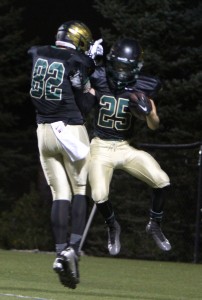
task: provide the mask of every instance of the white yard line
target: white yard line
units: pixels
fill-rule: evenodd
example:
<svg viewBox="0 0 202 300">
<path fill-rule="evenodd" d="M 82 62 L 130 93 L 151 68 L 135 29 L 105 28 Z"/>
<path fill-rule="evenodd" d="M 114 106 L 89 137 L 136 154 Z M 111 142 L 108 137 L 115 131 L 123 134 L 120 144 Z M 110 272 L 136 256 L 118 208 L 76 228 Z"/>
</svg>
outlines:
<svg viewBox="0 0 202 300">
<path fill-rule="evenodd" d="M 20 295 L 12 294 L 6 294 L 0 293 L 0 297 L 3 296 L 13 297 L 20 298 L 28 299 L 43 300 L 54 300 L 52 299 L 43 298 L 33 297 Z"/>
</svg>

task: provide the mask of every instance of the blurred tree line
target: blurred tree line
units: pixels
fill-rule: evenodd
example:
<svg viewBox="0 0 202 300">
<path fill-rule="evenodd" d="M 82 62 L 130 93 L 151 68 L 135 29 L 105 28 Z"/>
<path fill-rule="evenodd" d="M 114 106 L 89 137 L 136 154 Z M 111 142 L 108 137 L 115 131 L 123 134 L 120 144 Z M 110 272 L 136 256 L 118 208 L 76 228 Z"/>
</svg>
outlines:
<svg viewBox="0 0 202 300">
<path fill-rule="evenodd" d="M 202 45 L 201 41 L 202 19 L 202 4 L 198 1 L 176 0 L 94 0 L 94 9 L 103 16 L 103 24 L 111 24 L 100 29 L 106 55 L 112 43 L 120 36 L 134 37 L 140 42 L 144 51 L 144 65 L 142 73 L 157 76 L 162 79 L 163 88 L 155 99 L 161 120 L 160 128 L 154 132 L 148 129 L 143 122 L 137 121 L 134 138 L 134 146 L 142 148 L 151 153 L 157 160 L 170 177 L 172 185 L 170 190 L 166 197 L 165 217 L 163 227 L 173 246 L 172 251 L 166 254 L 157 249 L 153 242 L 145 233 L 145 226 L 148 220 L 148 213 L 150 205 L 150 189 L 143 183 L 120 171 L 116 171 L 112 180 L 110 196 L 122 228 L 122 248 L 120 257 L 156 259 L 179 261 L 192 261 L 195 235 L 196 205 L 199 171 L 198 164 L 199 148 L 187 149 L 163 149 L 144 148 L 144 144 L 188 144 L 202 141 L 201 134 L 202 97 Z M 31 64 L 27 55 L 28 48 L 33 44 L 40 43 L 38 39 L 30 41 L 25 40 L 25 29 L 22 25 L 23 17 L 23 9 L 18 6 L 16 0 L 3 0 L 0 4 L 0 93 L 1 97 L 0 108 L 0 148 L 1 152 L 0 161 L 0 247 L 8 249 L 12 248 L 25 249 L 54 250 L 49 217 L 51 204 L 51 196 L 39 164 L 36 136 L 35 132 L 36 128 L 34 112 L 29 96 Z M 101 217 L 96 213 L 83 249 L 88 255 L 107 255 L 107 237 L 105 227 Z M 89 202 L 89 214 L 93 204 Z"/>
</svg>

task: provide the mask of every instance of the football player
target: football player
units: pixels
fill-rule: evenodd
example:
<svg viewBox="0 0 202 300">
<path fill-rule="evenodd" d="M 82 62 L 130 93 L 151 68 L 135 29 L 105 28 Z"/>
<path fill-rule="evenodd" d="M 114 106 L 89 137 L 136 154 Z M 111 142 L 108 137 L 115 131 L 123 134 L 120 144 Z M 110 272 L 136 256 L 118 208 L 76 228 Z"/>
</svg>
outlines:
<svg viewBox="0 0 202 300">
<path fill-rule="evenodd" d="M 130 142 L 135 132 L 134 128 L 137 117 L 144 120 L 150 129 L 154 130 L 158 128 L 159 124 L 159 118 L 154 101 L 151 99 L 160 88 L 159 79 L 139 75 L 143 62 L 143 52 L 141 47 L 136 40 L 129 38 L 122 38 L 115 42 L 106 58 L 105 66 L 97 67 L 91 78 L 91 83 L 92 87 L 90 93 L 94 95 L 95 109 L 94 135 L 90 145 L 91 157 L 89 171 L 89 180 L 92 192 L 92 197 L 96 204 L 98 210 L 103 216 L 108 227 L 108 250 L 111 255 L 117 255 L 120 250 L 120 226 L 116 219 L 112 204 L 109 199 L 109 195 L 110 183 L 115 169 L 121 169 L 147 184 L 151 187 L 153 192 L 152 203 L 150 211 L 150 219 L 146 227 L 146 232 L 152 236 L 158 247 L 164 251 L 169 251 L 171 247 L 170 243 L 163 233 L 161 227 L 164 205 L 164 199 L 163 194 L 170 185 L 170 181 L 168 176 L 161 168 L 157 161 L 148 153 L 131 146 Z"/>
<path fill-rule="evenodd" d="M 75 96 L 74 90 L 80 90 L 85 91 L 90 74 L 94 71 L 94 60 L 88 56 L 95 58 L 96 47 L 93 48 L 93 53 L 89 52 L 93 45 L 92 35 L 90 29 L 82 22 L 73 20 L 64 23 L 59 27 L 56 36 L 55 45 L 37 46 L 31 47 L 28 52 L 32 57 L 33 62 L 30 93 L 33 104 L 36 110 L 37 133 L 38 145 L 40 160 L 47 182 L 51 189 L 53 201 L 51 212 L 51 220 L 57 256 L 53 264 L 53 268 L 59 276 L 61 283 L 65 286 L 74 289 L 79 281 L 78 260 L 78 249 L 85 225 L 87 204 L 86 187 L 89 157 L 89 138 L 84 124 L 85 120 L 80 109 L 83 99 Z M 67 231 L 71 227 L 71 232 Z"/>
</svg>

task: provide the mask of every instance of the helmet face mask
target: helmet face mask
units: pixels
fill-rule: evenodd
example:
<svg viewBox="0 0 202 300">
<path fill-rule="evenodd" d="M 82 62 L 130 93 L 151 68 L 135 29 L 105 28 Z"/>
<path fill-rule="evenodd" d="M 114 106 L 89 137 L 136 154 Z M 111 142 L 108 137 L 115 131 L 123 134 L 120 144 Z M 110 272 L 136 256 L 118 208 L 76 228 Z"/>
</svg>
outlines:
<svg viewBox="0 0 202 300">
<path fill-rule="evenodd" d="M 107 75 L 112 78 L 113 78 L 114 81 L 121 84 L 127 84 L 135 80 L 136 76 L 138 73 L 138 67 L 136 63 L 132 64 L 133 63 L 128 63 L 116 61 L 108 61 L 107 64 Z"/>
<path fill-rule="evenodd" d="M 92 34 L 89 28 L 83 23 L 79 21 L 70 21 L 62 24 L 58 29 L 56 37 L 56 45 L 64 45 L 68 46 L 68 44 L 73 44 L 77 50 L 82 51 L 80 52 L 85 52 L 89 49 L 91 44 L 93 43 Z"/>
<path fill-rule="evenodd" d="M 109 82 L 113 83 L 113 85 L 118 89 L 123 89 L 126 85 L 134 83 L 136 80 L 143 64 L 142 59 L 142 50 L 140 46 L 136 40 L 131 39 L 127 38 L 124 38 L 119 40 L 112 46 L 110 51 L 107 57 L 106 68 L 106 72 Z"/>
</svg>

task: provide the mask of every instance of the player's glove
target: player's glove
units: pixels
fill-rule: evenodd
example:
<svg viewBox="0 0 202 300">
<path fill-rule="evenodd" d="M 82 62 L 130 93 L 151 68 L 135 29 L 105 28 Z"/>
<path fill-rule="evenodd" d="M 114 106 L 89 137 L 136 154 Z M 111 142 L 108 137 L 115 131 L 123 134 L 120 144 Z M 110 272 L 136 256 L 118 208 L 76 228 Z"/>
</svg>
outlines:
<svg viewBox="0 0 202 300">
<path fill-rule="evenodd" d="M 78 70 L 73 74 L 69 76 L 69 77 L 72 87 L 74 87 L 76 89 L 82 89 L 84 93 L 86 93 L 90 90 L 91 86 L 89 78 L 88 79 L 87 77 L 85 82 L 83 82 L 82 77 L 79 70 Z"/>
<path fill-rule="evenodd" d="M 132 92 L 134 93 L 130 93 L 129 98 L 129 107 L 131 110 L 133 112 L 139 115 L 148 116 L 152 109 L 152 105 L 150 100 L 144 93 L 140 92 Z"/>
<path fill-rule="evenodd" d="M 97 56 L 103 56 L 103 46 L 100 44 L 104 41 L 102 39 L 96 40 L 92 46 L 91 44 L 89 51 L 88 50 L 86 54 L 94 60 L 96 57 Z"/>
<path fill-rule="evenodd" d="M 76 72 L 69 76 L 71 83 L 74 88 L 81 89 L 82 87 L 82 80 L 81 75 L 79 70 L 76 71 Z"/>
</svg>

